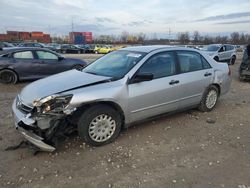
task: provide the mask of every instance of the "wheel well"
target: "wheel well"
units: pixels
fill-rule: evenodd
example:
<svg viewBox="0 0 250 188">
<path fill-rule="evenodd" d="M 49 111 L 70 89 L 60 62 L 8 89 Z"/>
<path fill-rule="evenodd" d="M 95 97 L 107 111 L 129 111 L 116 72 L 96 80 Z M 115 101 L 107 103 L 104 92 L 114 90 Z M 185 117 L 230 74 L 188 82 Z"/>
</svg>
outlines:
<svg viewBox="0 0 250 188">
<path fill-rule="evenodd" d="M 125 116 L 123 111 L 121 107 L 117 104 L 113 102 L 109 101 L 97 101 L 99 102 L 87 103 L 89 104 L 84 104 L 80 107 L 78 108 L 74 114 L 74 117 L 76 117 L 76 121 L 78 121 L 78 119 L 80 116 L 86 109 L 96 105 L 107 105 L 111 107 L 116 110 L 120 114 L 122 122 L 122 126 L 124 126 L 125 122 Z"/>
<path fill-rule="evenodd" d="M 11 71 L 15 73 L 17 77 L 17 80 L 19 80 L 19 76 L 17 72 L 14 70 L 10 68 L 2 68 L 4 69 L 0 69 L 0 71 L 7 70 Z"/>
<path fill-rule="evenodd" d="M 218 90 L 220 96 L 221 93 L 221 89 L 219 84 L 215 83 L 211 85 L 215 86 Z"/>
</svg>

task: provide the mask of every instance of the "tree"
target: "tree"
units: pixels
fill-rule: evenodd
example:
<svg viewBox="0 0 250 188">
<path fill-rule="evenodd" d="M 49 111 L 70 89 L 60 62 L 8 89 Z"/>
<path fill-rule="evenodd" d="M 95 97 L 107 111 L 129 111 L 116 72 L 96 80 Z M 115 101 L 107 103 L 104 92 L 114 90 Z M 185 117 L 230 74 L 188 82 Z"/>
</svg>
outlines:
<svg viewBox="0 0 250 188">
<path fill-rule="evenodd" d="M 137 35 L 137 39 L 139 43 L 144 43 L 146 36 L 147 35 L 141 32 Z"/>
<path fill-rule="evenodd" d="M 246 44 L 247 43 L 245 34 L 243 33 L 241 33 L 240 38 L 239 40 L 240 44 Z"/>
<path fill-rule="evenodd" d="M 121 35 L 121 40 L 123 43 L 127 43 L 129 35 L 130 34 L 126 31 L 123 31 Z"/>
<path fill-rule="evenodd" d="M 231 40 L 233 44 L 238 44 L 239 42 L 239 40 L 240 36 L 238 32 L 234 32 L 232 33 L 231 34 Z"/>
<path fill-rule="evenodd" d="M 204 35 L 203 42 L 206 46 L 207 45 L 213 43 L 213 38 L 208 36 L 207 34 L 205 37 Z"/>
<path fill-rule="evenodd" d="M 178 34 L 178 39 L 181 44 L 188 44 L 190 40 L 189 33 L 190 32 L 182 32 Z"/>
<path fill-rule="evenodd" d="M 194 44 L 198 44 L 200 41 L 201 37 L 198 31 L 194 31 L 193 36 L 193 42 Z"/>
</svg>

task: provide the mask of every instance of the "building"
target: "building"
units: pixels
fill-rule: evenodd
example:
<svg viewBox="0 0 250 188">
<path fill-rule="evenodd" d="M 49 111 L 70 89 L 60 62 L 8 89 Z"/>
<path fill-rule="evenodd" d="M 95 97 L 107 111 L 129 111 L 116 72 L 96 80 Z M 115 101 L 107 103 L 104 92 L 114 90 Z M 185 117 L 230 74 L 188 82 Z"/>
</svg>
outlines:
<svg viewBox="0 0 250 188">
<path fill-rule="evenodd" d="M 71 32 L 69 33 L 70 43 L 75 44 L 81 44 L 92 43 L 93 41 L 93 39 L 92 32 Z"/>
<path fill-rule="evenodd" d="M 0 34 L 0 41 L 10 41 L 8 42 L 15 41 L 34 41 L 44 43 L 49 43 L 51 42 L 51 38 L 49 34 L 46 34 L 40 31 L 34 31 L 30 32 L 22 31 L 7 31 L 7 33 L 5 34 Z"/>
</svg>

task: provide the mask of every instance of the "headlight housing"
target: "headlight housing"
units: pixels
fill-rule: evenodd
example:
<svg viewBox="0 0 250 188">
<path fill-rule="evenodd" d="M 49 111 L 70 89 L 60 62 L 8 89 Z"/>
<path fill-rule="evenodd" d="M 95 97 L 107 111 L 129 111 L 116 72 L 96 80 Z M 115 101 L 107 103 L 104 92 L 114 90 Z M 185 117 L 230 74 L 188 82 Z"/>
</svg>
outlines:
<svg viewBox="0 0 250 188">
<path fill-rule="evenodd" d="M 37 100 L 34 101 L 33 104 L 36 108 L 38 113 L 43 113 L 41 114 L 50 113 L 61 113 L 67 108 L 69 103 L 71 100 L 73 96 L 72 94 L 70 95 L 53 95 Z"/>
</svg>

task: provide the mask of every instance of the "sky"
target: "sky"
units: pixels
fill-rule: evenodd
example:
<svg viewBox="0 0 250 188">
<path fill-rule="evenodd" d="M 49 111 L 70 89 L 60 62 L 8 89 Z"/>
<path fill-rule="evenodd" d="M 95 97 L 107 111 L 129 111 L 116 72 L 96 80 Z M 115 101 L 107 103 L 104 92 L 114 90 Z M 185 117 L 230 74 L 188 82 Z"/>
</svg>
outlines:
<svg viewBox="0 0 250 188">
<path fill-rule="evenodd" d="M 189 31 L 191 33 L 196 30 L 203 34 L 216 35 L 218 34 L 225 35 L 235 31 L 239 32 L 250 33 L 250 0 L 140 0 L 70 0 L 0 0 L 0 33 L 4 33 L 7 30 L 32 31 L 44 31 L 53 35 L 65 35 L 72 30 L 72 22 L 74 31 L 92 31 L 94 35 L 109 34 L 119 35 L 124 31 L 135 34 L 142 32 L 148 35 L 157 35 L 163 38 L 168 38 L 170 29 L 170 37 L 179 32 Z"/>
</svg>

